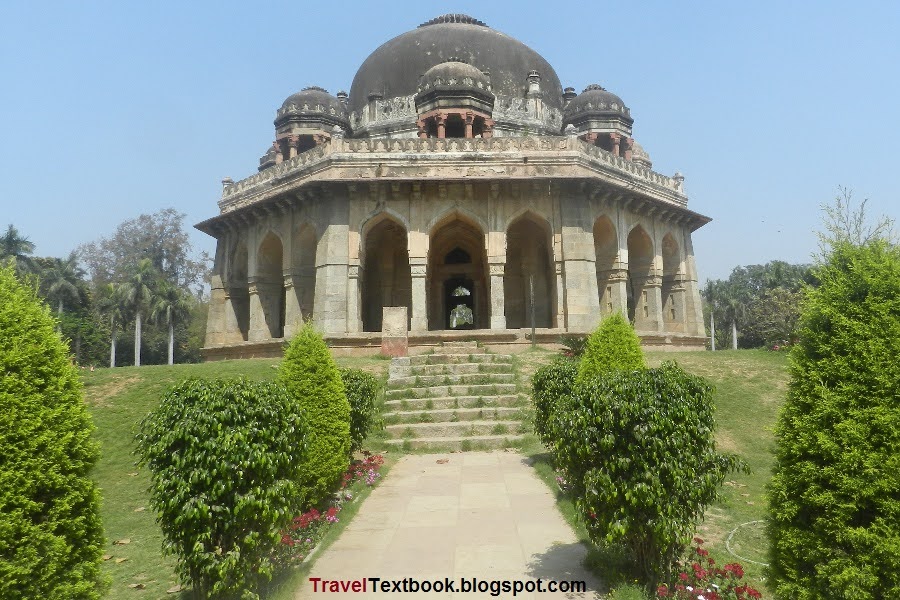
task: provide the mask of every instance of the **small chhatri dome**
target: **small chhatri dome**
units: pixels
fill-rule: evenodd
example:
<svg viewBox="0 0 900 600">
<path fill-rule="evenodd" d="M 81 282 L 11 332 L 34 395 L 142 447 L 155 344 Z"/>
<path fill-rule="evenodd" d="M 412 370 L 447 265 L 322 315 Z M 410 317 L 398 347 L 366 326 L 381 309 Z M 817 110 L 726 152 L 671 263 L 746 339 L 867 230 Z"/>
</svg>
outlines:
<svg viewBox="0 0 900 600">
<path fill-rule="evenodd" d="M 591 84 L 584 89 L 582 93 L 572 98 L 564 110 L 567 117 L 580 112 L 586 112 L 596 114 L 610 114 L 621 115 L 630 120 L 630 111 L 621 98 L 597 84 Z"/>
<path fill-rule="evenodd" d="M 490 91 L 490 82 L 488 77 L 479 69 L 456 57 L 452 57 L 447 61 L 436 65 L 428 70 L 421 78 L 418 88 L 420 93 L 432 89 L 454 89 L 469 88 L 475 90 Z"/>
<path fill-rule="evenodd" d="M 328 93 L 326 89 L 316 86 L 309 86 L 287 98 L 278 111 L 275 123 L 276 127 L 292 120 L 309 121 L 319 121 L 326 122 L 331 125 L 338 124 L 349 128 L 346 103 L 337 97 Z"/>
<path fill-rule="evenodd" d="M 649 155 L 643 147 L 636 141 L 634 141 L 632 151 L 632 161 L 648 168 L 652 168 L 652 162 Z"/>
</svg>

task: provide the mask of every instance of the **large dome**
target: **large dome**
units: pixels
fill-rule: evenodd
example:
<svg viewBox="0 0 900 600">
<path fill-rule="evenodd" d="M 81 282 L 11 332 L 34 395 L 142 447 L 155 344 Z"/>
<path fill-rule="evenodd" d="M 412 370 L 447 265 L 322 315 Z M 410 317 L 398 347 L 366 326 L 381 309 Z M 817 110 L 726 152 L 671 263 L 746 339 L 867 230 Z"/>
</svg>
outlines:
<svg viewBox="0 0 900 600">
<path fill-rule="evenodd" d="M 544 104 L 562 110 L 562 89 L 557 74 L 549 63 L 536 52 L 521 42 L 489 27 L 474 18 L 463 15 L 444 15 L 428 22 L 383 44 L 365 60 L 355 75 L 350 92 L 351 111 L 360 113 L 366 105 L 370 94 L 376 94 L 386 99 L 416 95 L 421 76 L 434 66 L 458 57 L 490 76 L 492 91 L 499 97 L 524 98 L 528 88 L 528 75 L 533 70 L 539 72 Z"/>
</svg>

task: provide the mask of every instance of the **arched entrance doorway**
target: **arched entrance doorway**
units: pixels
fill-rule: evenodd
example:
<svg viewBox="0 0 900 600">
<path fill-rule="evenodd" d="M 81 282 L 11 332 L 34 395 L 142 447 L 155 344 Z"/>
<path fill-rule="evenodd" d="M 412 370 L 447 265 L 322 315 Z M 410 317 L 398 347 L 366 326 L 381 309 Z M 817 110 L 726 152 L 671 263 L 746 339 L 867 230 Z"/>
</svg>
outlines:
<svg viewBox="0 0 900 600">
<path fill-rule="evenodd" d="M 507 230 L 507 255 L 504 279 L 504 293 L 505 311 L 507 327 L 511 329 L 530 327 L 532 310 L 531 299 L 531 286 L 533 281 L 535 326 L 541 328 L 553 327 L 553 308 L 555 304 L 555 279 L 552 267 L 552 250 L 550 230 L 545 221 L 539 221 L 532 214 L 526 214 L 516 220 Z"/>
<path fill-rule="evenodd" d="M 637 330 L 649 329 L 651 318 L 651 305 L 647 287 L 648 281 L 653 274 L 653 266 L 654 252 L 652 240 L 643 228 L 639 225 L 632 229 L 627 238 L 628 256 L 628 278 L 629 282 L 628 291 L 628 315 Z"/>
<path fill-rule="evenodd" d="M 250 303 L 248 281 L 248 268 L 249 262 L 247 244 L 241 240 L 236 246 L 231 260 L 228 281 L 231 309 L 233 313 L 233 318 L 240 338 L 233 341 L 248 341 L 250 313 Z"/>
<path fill-rule="evenodd" d="M 383 307 L 406 306 L 410 318 L 412 304 L 411 275 L 406 231 L 402 224 L 389 217 L 384 216 L 368 230 L 365 236 L 363 260 L 362 303 L 363 331 L 377 332 L 382 330 Z"/>
<path fill-rule="evenodd" d="M 682 319 L 685 310 L 682 305 L 683 293 L 683 283 L 680 276 L 681 262 L 678 244 L 671 234 L 667 233 L 664 237 L 662 243 L 662 261 L 663 269 L 662 286 L 663 316 L 666 331 L 683 332 Z"/>
<path fill-rule="evenodd" d="M 601 314 L 605 316 L 612 314 L 616 308 L 616 304 L 612 278 L 618 257 L 619 248 L 616 230 L 609 217 L 603 215 L 594 223 L 593 232 L 596 262 L 596 273 Z"/>
<path fill-rule="evenodd" d="M 280 238 L 270 231 L 264 238 L 257 252 L 257 264 L 256 285 L 263 318 L 270 338 L 283 338 L 285 315 L 285 291 L 283 281 L 283 248 Z"/>
<path fill-rule="evenodd" d="M 460 214 L 452 214 L 433 227 L 429 248 L 428 283 L 428 321 L 430 330 L 457 329 L 489 329 L 488 288 L 485 275 L 487 271 L 484 233 L 474 222 Z"/>
</svg>

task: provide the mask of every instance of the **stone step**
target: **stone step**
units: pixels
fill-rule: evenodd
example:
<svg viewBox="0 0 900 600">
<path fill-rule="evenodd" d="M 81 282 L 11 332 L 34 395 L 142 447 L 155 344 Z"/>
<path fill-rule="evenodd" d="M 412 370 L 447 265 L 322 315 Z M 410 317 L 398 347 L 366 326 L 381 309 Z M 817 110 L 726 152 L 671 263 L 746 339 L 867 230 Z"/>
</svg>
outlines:
<svg viewBox="0 0 900 600">
<path fill-rule="evenodd" d="M 442 385 L 427 387 L 409 387 L 386 389 L 385 394 L 385 400 L 394 400 L 416 398 L 434 398 L 450 396 L 458 397 L 467 396 L 491 396 L 511 394 L 516 393 L 516 383 L 493 383 L 491 384 L 451 385 Z"/>
<path fill-rule="evenodd" d="M 512 364 L 512 357 L 509 355 L 491 354 L 427 354 L 405 357 L 394 358 L 391 363 L 391 366 L 405 366 L 465 363 L 495 363 Z"/>
<path fill-rule="evenodd" d="M 515 421 L 491 420 L 476 421 L 443 422 L 437 423 L 414 423 L 386 425 L 385 430 L 393 439 L 416 438 L 461 437 L 487 435 L 499 435 L 518 434 L 520 425 Z"/>
<path fill-rule="evenodd" d="M 520 406 L 526 404 L 526 398 L 513 394 L 508 395 L 486 396 L 462 396 L 456 397 L 450 396 L 430 398 L 417 398 L 394 400 L 388 400 L 384 402 L 386 410 L 399 411 L 403 410 L 418 411 L 436 409 L 496 407 L 501 406 L 505 407 Z"/>
<path fill-rule="evenodd" d="M 521 413 L 521 408 L 495 407 L 454 408 L 421 410 L 407 410 L 383 413 L 383 417 L 388 424 L 452 423 L 456 422 L 481 420 L 504 421 L 517 420 Z"/>
<path fill-rule="evenodd" d="M 509 363 L 452 363 L 448 364 L 429 364 L 406 366 L 390 366 L 389 373 L 391 379 L 413 376 L 444 375 L 507 373 L 513 373 L 513 365 Z"/>
<path fill-rule="evenodd" d="M 433 355 L 439 355 L 441 354 L 446 355 L 483 355 L 487 353 L 487 349 L 473 346 L 471 347 L 465 346 L 445 346 L 438 348 Z"/>
<path fill-rule="evenodd" d="M 434 386 L 449 385 L 504 384 L 515 382 L 515 375 L 511 373 L 473 373 L 471 374 L 449 375 L 421 375 L 390 378 L 388 382 L 388 389 L 411 387 L 421 388 Z"/>
<path fill-rule="evenodd" d="M 515 446 L 517 442 L 523 439 L 524 435 L 517 435 L 498 436 L 492 435 L 463 437 L 461 436 L 430 438 L 417 438 L 385 440 L 386 445 L 402 447 L 407 449 L 441 451 L 460 451 L 503 448 Z"/>
</svg>

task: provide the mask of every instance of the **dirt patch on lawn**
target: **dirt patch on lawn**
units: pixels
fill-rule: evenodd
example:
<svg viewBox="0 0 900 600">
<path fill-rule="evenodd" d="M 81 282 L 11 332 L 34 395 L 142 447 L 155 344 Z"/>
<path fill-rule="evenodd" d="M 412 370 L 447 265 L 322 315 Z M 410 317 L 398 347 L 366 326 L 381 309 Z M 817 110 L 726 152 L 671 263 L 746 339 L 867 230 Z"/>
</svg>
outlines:
<svg viewBox="0 0 900 600">
<path fill-rule="evenodd" d="M 104 384 L 88 388 L 85 393 L 85 400 L 89 405 L 99 407 L 109 407 L 113 405 L 109 401 L 115 396 L 141 381 L 141 376 L 134 375 L 129 377 L 117 378 Z"/>
</svg>

